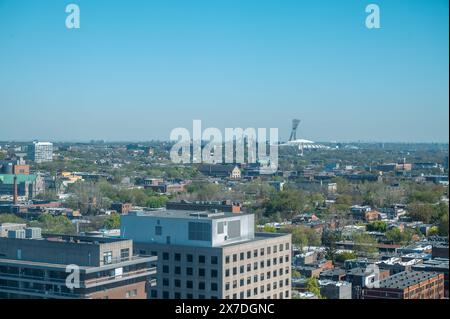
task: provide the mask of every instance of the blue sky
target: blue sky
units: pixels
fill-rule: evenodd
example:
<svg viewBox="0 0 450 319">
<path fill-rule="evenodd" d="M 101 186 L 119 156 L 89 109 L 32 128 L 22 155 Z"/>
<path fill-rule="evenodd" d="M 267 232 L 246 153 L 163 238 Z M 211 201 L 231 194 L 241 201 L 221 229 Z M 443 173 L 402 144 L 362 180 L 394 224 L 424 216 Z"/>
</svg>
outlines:
<svg viewBox="0 0 450 319">
<path fill-rule="evenodd" d="M 168 139 L 171 130 L 176 127 L 192 128 L 192 119 L 201 119 L 204 127 L 278 127 L 281 140 L 288 138 L 292 118 L 301 118 L 300 137 L 322 141 L 421 141 L 448 142 L 449 28 L 447 0 L 392 0 L 386 1 L 338 0 L 147 0 L 75 0 L 71 1 L 47 0 L 0 0 L 0 140 L 87 140 L 91 139 L 124 140 Z M 65 27 L 65 6 L 70 3 L 78 4 L 81 11 L 81 29 L 71 31 Z M 381 11 L 381 30 L 365 28 L 365 6 L 377 2 Z"/>
</svg>

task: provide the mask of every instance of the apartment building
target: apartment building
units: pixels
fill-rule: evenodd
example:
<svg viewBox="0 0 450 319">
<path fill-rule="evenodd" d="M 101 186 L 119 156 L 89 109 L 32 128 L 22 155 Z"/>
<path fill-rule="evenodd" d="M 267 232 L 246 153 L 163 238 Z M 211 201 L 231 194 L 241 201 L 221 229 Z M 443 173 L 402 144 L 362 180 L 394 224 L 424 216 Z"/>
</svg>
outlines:
<svg viewBox="0 0 450 319">
<path fill-rule="evenodd" d="M 39 229 L 33 228 L 20 229 L 9 223 L 3 230 L 7 232 L 7 237 L 0 237 L 0 298 L 13 299 L 141 299 L 147 299 L 146 288 L 156 284 L 154 278 L 157 269 L 153 265 L 156 261 L 156 257 L 143 257 L 132 255 L 132 240 L 78 236 L 52 235 L 41 236 Z M 65 282 L 72 273 L 75 277 L 71 280 L 69 285 Z"/>
<path fill-rule="evenodd" d="M 444 298 L 444 274 L 440 273 L 419 271 L 404 271 L 391 276 L 381 281 L 378 288 L 363 289 L 363 299 L 440 299 Z"/>
<path fill-rule="evenodd" d="M 28 145 L 28 156 L 29 160 L 31 160 L 37 163 L 50 162 L 53 160 L 53 143 L 47 142 L 40 142 L 34 141 L 32 144 Z"/>
<path fill-rule="evenodd" d="M 149 298 L 174 299 L 184 298 L 189 299 L 236 299 L 291 298 L 291 288 L 290 276 L 291 260 L 291 234 L 255 233 L 254 215 L 225 212 L 205 212 L 174 210 L 165 211 L 133 212 L 121 217 L 121 237 L 133 239 L 135 251 L 140 254 L 158 256 L 157 286 L 149 289 L 150 293 Z"/>
</svg>

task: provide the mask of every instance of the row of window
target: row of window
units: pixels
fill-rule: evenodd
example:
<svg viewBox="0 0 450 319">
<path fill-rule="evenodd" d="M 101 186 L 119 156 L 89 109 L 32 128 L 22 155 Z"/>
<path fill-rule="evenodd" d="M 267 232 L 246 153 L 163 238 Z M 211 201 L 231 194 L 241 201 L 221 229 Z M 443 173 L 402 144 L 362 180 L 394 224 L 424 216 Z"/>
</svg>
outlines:
<svg viewBox="0 0 450 319">
<path fill-rule="evenodd" d="M 259 262 L 254 262 L 253 264 L 253 268 L 251 263 L 249 263 L 245 266 L 246 265 L 241 265 L 239 268 L 239 274 L 243 274 L 246 272 L 250 272 L 253 270 L 258 270 L 258 267 L 262 269 L 266 266 L 266 267 L 270 267 L 273 265 L 282 264 L 283 262 L 283 256 L 278 257 L 280 258 L 273 258 L 272 260 L 268 259 L 265 261 L 263 260 Z M 227 268 L 225 271 L 225 276 L 229 278 L 231 271 L 233 275 L 238 275 L 238 270 L 237 266 L 232 268 Z M 284 262 L 289 263 L 289 255 L 284 256 Z"/>
<path fill-rule="evenodd" d="M 225 283 L 225 291 L 227 291 L 231 289 L 236 289 L 240 287 L 244 287 L 246 284 L 248 285 L 252 284 L 252 278 L 248 276 L 247 280 L 243 279 L 240 279 L 239 283 L 239 287 L 238 285 L 238 281 L 234 280 L 232 283 L 228 282 Z M 289 278 L 287 278 L 283 281 L 284 280 L 279 280 L 278 284 L 276 281 L 267 284 L 267 291 L 270 291 L 270 287 L 272 284 L 273 289 L 277 289 L 279 283 L 279 287 L 281 288 L 285 285 L 288 286 L 289 284 Z M 253 282 L 254 283 L 258 282 L 258 279 L 256 275 Z M 264 285 L 261 286 L 262 291 L 260 292 L 264 292 Z"/>
<path fill-rule="evenodd" d="M 182 260 L 182 254 L 180 253 L 174 253 L 173 256 L 173 261 L 177 262 L 181 262 Z M 207 258 L 205 255 L 198 255 L 197 258 L 198 263 L 205 264 L 206 264 Z M 193 263 L 194 261 L 194 255 L 192 254 L 186 254 L 184 257 L 186 262 Z M 210 264 L 215 265 L 217 265 L 219 260 L 218 256 L 210 256 L 210 261 L 209 259 Z M 169 252 L 163 252 L 161 258 L 164 261 L 169 261 L 171 260 Z M 158 254 L 156 251 L 152 251 L 151 254 L 153 256 L 158 256 Z M 143 250 L 139 253 L 145 254 Z"/>
<path fill-rule="evenodd" d="M 190 280 L 186 280 L 183 286 L 187 289 L 194 289 L 194 281 Z M 182 281 L 179 279 L 174 279 L 173 282 L 173 286 L 176 288 L 182 288 Z M 199 281 L 198 284 L 197 289 L 200 290 L 206 290 L 206 283 L 202 281 Z M 213 281 L 210 285 L 209 289 L 212 291 L 218 291 L 218 283 L 214 282 Z M 168 278 L 163 278 L 162 281 L 162 286 L 165 287 L 169 287 L 170 285 L 170 279 Z"/>
<path fill-rule="evenodd" d="M 273 247 L 260 248 L 258 251 L 258 249 L 254 249 L 252 254 L 252 251 L 248 251 L 245 253 L 243 252 L 239 253 L 239 260 L 241 261 L 246 259 L 244 258 L 251 259 L 253 254 L 253 258 L 255 258 L 259 256 L 264 256 L 267 252 L 267 254 L 276 253 L 279 251 L 282 252 L 285 248 L 285 250 L 289 250 L 289 243 L 285 243 L 285 244 L 274 245 Z M 237 253 L 232 255 L 227 255 L 225 258 L 225 264 L 229 264 L 232 259 L 233 263 L 238 261 L 238 255 Z"/>
<path fill-rule="evenodd" d="M 174 292 L 173 295 L 173 299 L 194 299 L 194 294 L 190 293 L 186 293 L 185 295 L 179 292 Z M 170 295 L 169 291 L 162 291 L 161 295 L 162 299 L 170 299 Z M 158 291 L 156 290 L 151 290 L 150 293 L 151 298 L 155 299 L 159 297 L 158 295 Z M 198 299 L 206 299 L 206 296 L 202 294 L 197 294 L 199 295 L 195 298 Z M 210 295 L 209 299 L 218 299 L 218 297 L 214 295 Z"/>
<path fill-rule="evenodd" d="M 194 268 L 192 267 L 186 267 L 185 270 L 185 275 L 189 276 L 193 276 L 194 274 Z M 198 268 L 198 276 L 201 277 L 206 277 L 206 269 L 204 268 Z M 169 274 L 170 272 L 170 266 L 168 265 L 163 265 L 162 268 L 162 273 L 165 274 Z M 212 269 L 211 268 L 210 273 L 211 278 L 217 278 L 218 276 L 218 270 L 216 269 Z M 174 266 L 173 270 L 175 275 L 181 275 L 181 267 L 179 266 Z"/>
<path fill-rule="evenodd" d="M 230 296 L 233 300 L 234 299 L 244 299 L 246 295 L 247 297 L 248 298 L 252 296 L 252 291 L 253 290 L 249 289 L 246 292 L 242 291 L 239 295 L 235 293 L 231 296 L 229 295 L 225 296 L 225 299 L 230 299 Z M 272 297 L 268 295 L 267 299 L 272 299 L 270 298 L 277 299 L 281 299 L 285 298 L 288 299 L 290 294 L 289 290 L 286 290 L 283 295 L 283 292 L 279 292 L 278 294 L 274 294 Z M 253 296 L 259 295 L 258 294 L 258 288 L 254 288 L 253 291 Z M 261 286 L 261 293 L 264 293 L 264 286 Z"/>
</svg>

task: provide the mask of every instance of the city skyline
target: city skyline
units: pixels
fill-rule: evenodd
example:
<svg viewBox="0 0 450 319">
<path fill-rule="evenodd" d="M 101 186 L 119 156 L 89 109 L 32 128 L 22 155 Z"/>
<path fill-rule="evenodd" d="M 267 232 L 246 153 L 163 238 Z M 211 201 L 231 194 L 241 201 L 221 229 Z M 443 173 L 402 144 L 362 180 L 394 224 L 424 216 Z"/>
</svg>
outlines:
<svg viewBox="0 0 450 319">
<path fill-rule="evenodd" d="M 288 140 L 291 118 L 302 118 L 298 136 L 316 141 L 429 142 L 448 142 L 448 1 L 378 1 L 381 13 L 381 29 L 370 30 L 365 27 L 367 1 L 352 1 L 341 3 L 330 1 L 286 1 L 282 7 L 274 1 L 216 2 L 199 1 L 162 3 L 157 2 L 75 1 L 81 11 L 81 29 L 70 30 L 65 27 L 65 3 L 50 1 L 4 1 L 0 3 L 0 70 L 0 108 L 3 120 L 0 126 L 0 140 L 88 141 L 92 139 L 111 141 L 135 141 L 168 140 L 172 129 L 178 127 L 191 128 L 193 119 L 201 119 L 206 127 L 257 127 L 278 127 L 280 140 Z"/>
</svg>

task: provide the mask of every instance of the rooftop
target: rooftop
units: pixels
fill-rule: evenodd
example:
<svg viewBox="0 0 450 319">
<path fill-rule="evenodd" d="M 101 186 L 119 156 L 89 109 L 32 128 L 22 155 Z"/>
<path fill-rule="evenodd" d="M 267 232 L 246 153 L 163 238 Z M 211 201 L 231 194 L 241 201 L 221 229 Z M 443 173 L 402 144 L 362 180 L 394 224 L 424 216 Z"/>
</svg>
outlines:
<svg viewBox="0 0 450 319">
<path fill-rule="evenodd" d="M 389 277 L 385 279 L 380 282 L 380 288 L 400 289 L 404 289 L 416 284 L 417 284 L 435 277 L 439 273 L 433 272 L 411 271 L 404 271 Z"/>
<path fill-rule="evenodd" d="M 200 211 L 178 210 L 159 210 L 145 211 L 131 211 L 127 214 L 142 217 L 151 217 L 170 218 L 189 219 L 193 219 L 197 220 L 200 219 L 204 219 L 208 220 L 217 219 L 246 215 L 248 214 L 243 213 L 235 214 L 237 213 L 223 212 Z"/>
</svg>

